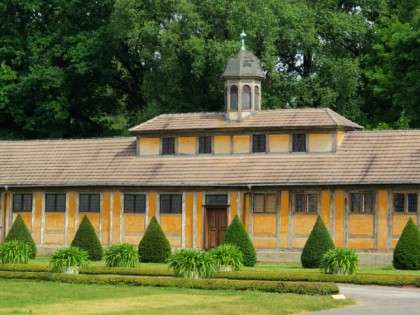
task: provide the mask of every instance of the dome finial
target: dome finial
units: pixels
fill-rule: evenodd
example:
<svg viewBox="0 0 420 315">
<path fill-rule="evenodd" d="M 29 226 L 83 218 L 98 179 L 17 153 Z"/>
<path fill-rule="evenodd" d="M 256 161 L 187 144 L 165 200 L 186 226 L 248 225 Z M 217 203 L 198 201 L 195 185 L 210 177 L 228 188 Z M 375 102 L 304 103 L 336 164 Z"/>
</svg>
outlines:
<svg viewBox="0 0 420 315">
<path fill-rule="evenodd" d="M 245 47 L 245 39 L 246 35 L 244 31 L 244 29 L 241 34 L 240 34 L 242 46 L 241 45 L 241 50 L 246 50 Z"/>
</svg>

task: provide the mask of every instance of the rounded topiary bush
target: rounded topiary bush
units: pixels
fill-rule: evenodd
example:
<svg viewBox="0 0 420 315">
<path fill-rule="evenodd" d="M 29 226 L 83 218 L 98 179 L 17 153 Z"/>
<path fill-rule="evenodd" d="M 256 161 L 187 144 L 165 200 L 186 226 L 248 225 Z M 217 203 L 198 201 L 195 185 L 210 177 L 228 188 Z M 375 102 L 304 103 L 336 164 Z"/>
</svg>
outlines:
<svg viewBox="0 0 420 315">
<path fill-rule="evenodd" d="M 139 244 L 138 251 L 141 261 L 144 262 L 165 263 L 171 253 L 171 246 L 162 229 L 155 217 L 153 216 L 148 226 L 142 239 Z"/>
<path fill-rule="evenodd" d="M 37 254 L 37 250 L 36 245 L 21 215 L 22 214 L 18 214 L 5 239 L 5 242 L 16 240 L 25 242 L 29 247 L 29 256 L 30 260 L 35 258 Z"/>
<path fill-rule="evenodd" d="M 95 230 L 87 216 L 85 215 L 82 220 L 79 226 L 75 236 L 70 246 L 75 246 L 81 249 L 86 251 L 90 260 L 97 261 L 101 260 L 103 256 L 103 249 L 95 231 Z"/>
<path fill-rule="evenodd" d="M 234 244 L 240 249 L 243 254 L 243 265 L 249 267 L 253 267 L 256 263 L 256 252 L 251 240 L 248 235 L 243 224 L 240 220 L 238 216 L 236 215 L 226 232 L 225 236 L 223 240 L 222 244 Z"/>
<path fill-rule="evenodd" d="M 332 239 L 322 220 L 320 216 L 318 216 L 317 220 L 307 241 L 303 249 L 301 256 L 301 263 L 304 268 L 319 268 L 322 259 L 324 254 L 335 247 Z"/>
<path fill-rule="evenodd" d="M 395 248 L 393 255 L 393 265 L 396 269 L 409 270 L 420 270 L 420 232 L 416 225 L 410 217 L 403 231 Z"/>
</svg>

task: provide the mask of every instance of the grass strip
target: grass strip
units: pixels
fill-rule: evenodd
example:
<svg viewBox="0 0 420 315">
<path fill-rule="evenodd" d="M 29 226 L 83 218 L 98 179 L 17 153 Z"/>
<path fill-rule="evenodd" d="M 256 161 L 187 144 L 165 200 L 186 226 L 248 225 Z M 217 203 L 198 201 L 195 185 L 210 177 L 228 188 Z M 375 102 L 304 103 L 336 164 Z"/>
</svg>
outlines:
<svg viewBox="0 0 420 315">
<path fill-rule="evenodd" d="M 335 294 L 339 292 L 337 285 L 333 283 L 288 282 L 255 280 L 240 280 L 218 279 L 188 279 L 167 277 L 162 278 L 148 277 L 115 276 L 93 275 L 70 275 L 48 272 L 17 272 L 0 271 L 0 278 L 7 279 L 17 279 L 61 282 L 70 283 L 93 284 L 123 285 L 138 286 L 167 287 L 187 288 L 209 290 L 251 290 L 265 292 L 286 293 L 290 293 L 310 295 L 328 295 Z"/>
</svg>

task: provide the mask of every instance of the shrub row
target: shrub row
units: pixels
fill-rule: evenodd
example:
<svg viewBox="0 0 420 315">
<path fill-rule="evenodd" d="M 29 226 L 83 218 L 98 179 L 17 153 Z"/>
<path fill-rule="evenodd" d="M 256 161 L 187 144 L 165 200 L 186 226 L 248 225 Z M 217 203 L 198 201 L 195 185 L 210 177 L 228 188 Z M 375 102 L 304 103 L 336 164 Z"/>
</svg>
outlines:
<svg viewBox="0 0 420 315">
<path fill-rule="evenodd" d="M 166 277 L 160 278 L 116 276 L 70 275 L 46 272 L 10 272 L 0 271 L 0 278 L 7 279 L 18 279 L 72 283 L 95 284 L 123 285 L 142 286 L 165 287 L 172 287 L 198 289 L 213 290 L 253 290 L 266 292 L 287 293 L 314 295 L 328 295 L 335 294 L 339 292 L 337 285 L 333 283 L 287 282 L 252 280 L 205 279 L 194 279 L 196 280 Z"/>
</svg>

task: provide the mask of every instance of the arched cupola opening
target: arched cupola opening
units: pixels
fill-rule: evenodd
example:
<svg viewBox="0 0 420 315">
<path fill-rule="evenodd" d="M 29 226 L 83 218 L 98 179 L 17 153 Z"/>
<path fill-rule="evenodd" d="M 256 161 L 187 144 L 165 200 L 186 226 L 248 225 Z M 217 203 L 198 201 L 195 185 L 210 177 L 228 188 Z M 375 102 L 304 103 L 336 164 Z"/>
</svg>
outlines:
<svg viewBox="0 0 420 315">
<path fill-rule="evenodd" d="M 251 110 L 251 90 L 250 86 L 246 85 L 245 84 L 242 88 L 242 110 Z"/>
<path fill-rule="evenodd" d="M 237 111 L 238 109 L 238 87 L 235 85 L 234 85 L 230 87 L 230 110 L 233 111 Z"/>
</svg>

